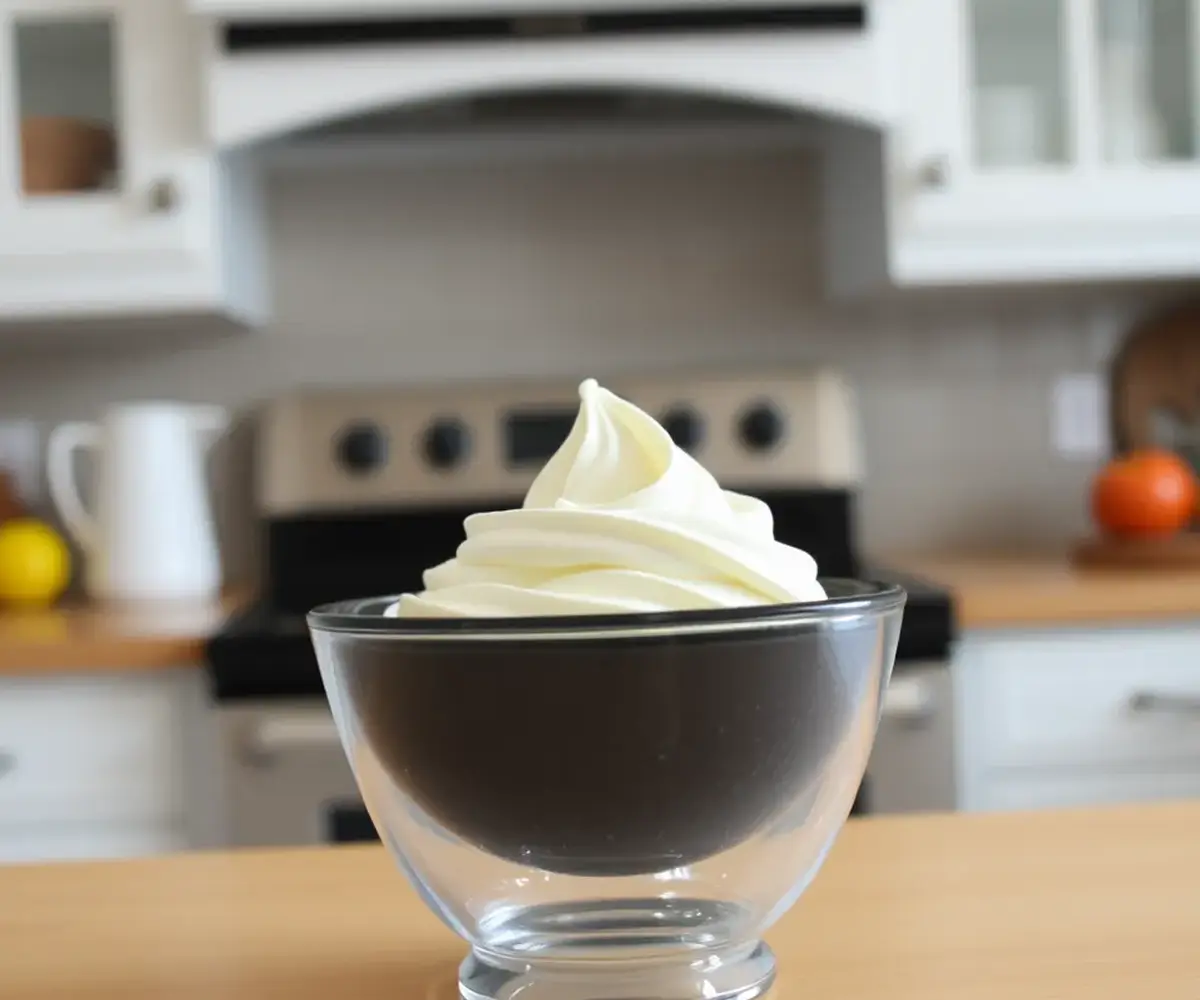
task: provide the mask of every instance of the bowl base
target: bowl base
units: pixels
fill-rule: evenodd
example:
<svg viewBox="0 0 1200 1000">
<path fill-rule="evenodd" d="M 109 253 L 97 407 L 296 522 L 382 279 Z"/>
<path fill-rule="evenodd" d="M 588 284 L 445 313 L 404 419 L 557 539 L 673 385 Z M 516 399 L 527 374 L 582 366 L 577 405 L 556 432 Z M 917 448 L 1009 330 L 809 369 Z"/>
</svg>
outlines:
<svg viewBox="0 0 1200 1000">
<path fill-rule="evenodd" d="M 763 941 L 715 951 L 679 952 L 649 960 L 518 960 L 475 948 L 460 967 L 459 992 L 463 1000 L 610 1000 L 753 1000 L 766 994 L 775 980 L 775 955 Z"/>
</svg>

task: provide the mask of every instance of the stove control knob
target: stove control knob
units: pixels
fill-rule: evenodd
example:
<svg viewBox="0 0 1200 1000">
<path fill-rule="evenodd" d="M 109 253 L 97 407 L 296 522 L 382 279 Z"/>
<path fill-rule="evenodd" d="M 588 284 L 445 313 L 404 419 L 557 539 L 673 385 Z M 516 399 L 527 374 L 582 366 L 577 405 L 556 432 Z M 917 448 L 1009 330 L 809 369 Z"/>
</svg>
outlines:
<svg viewBox="0 0 1200 1000">
<path fill-rule="evenodd" d="M 684 405 L 672 406 L 662 417 L 661 425 L 668 433 L 676 446 L 690 453 L 697 449 L 704 437 L 704 425 L 702 417 L 693 409 Z"/>
<path fill-rule="evenodd" d="M 452 418 L 441 418 L 433 422 L 425 432 L 423 447 L 425 457 L 429 464 L 436 469 L 446 471 L 463 464 L 470 452 L 470 434 L 468 428 L 459 420 Z"/>
<path fill-rule="evenodd" d="M 739 437 L 744 447 L 753 452 L 767 452 L 778 446 L 783 440 L 785 433 L 785 419 L 778 409 L 768 402 L 761 402 L 755 404 L 743 412 L 739 420 L 738 429 Z"/>
<path fill-rule="evenodd" d="M 338 463 L 347 471 L 356 475 L 365 475 L 380 469 L 386 464 L 388 448 L 386 435 L 376 424 L 369 422 L 359 422 L 347 426 L 338 437 L 335 447 L 335 453 Z"/>
</svg>

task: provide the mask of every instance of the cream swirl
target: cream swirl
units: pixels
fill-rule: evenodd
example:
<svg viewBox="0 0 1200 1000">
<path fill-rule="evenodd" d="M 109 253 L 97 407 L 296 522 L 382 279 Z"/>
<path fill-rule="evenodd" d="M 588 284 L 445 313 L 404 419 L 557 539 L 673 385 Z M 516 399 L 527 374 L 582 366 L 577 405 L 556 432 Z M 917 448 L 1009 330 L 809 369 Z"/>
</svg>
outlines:
<svg viewBox="0 0 1200 1000">
<path fill-rule="evenodd" d="M 723 608 L 821 600 L 825 597 L 812 556 L 774 540 L 772 513 L 762 501 L 722 489 L 712 475 L 674 443 L 659 423 L 638 408 L 587 379 L 580 387 L 581 406 L 569 436 L 537 476 L 519 509 L 476 514 L 465 519 L 466 538 L 454 558 L 425 572 L 423 592 L 403 595 L 386 613 L 402 617 L 488 617 L 604 614 Z"/>
</svg>

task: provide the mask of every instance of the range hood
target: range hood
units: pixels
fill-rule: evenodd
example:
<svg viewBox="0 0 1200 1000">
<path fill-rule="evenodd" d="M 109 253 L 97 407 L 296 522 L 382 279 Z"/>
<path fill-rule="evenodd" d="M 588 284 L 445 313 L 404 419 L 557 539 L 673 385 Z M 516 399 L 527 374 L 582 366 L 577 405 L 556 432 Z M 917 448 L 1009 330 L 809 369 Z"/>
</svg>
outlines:
<svg viewBox="0 0 1200 1000">
<path fill-rule="evenodd" d="M 563 0 L 416 0 L 354 0 L 190 0 L 194 9 L 212 21 L 213 37 L 208 73 L 210 130 L 215 144 L 228 149 L 379 112 L 478 95 L 577 88 L 630 90 L 710 96 L 874 126 L 885 125 L 885 100 L 879 80 L 878 40 L 868 3 L 800 2 L 767 4 L 740 0 L 586 0 L 586 7 L 566 7 Z"/>
</svg>

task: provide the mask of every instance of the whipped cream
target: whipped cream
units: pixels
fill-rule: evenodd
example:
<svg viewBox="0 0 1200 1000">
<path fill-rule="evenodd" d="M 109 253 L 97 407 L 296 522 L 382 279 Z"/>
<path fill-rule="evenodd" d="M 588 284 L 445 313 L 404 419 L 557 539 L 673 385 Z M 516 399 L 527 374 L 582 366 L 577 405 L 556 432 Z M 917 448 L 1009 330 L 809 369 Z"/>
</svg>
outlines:
<svg viewBox="0 0 1200 1000">
<path fill-rule="evenodd" d="M 580 387 L 581 406 L 570 434 L 534 480 L 520 509 L 474 514 L 465 520 L 466 538 L 452 559 L 425 572 L 423 592 L 403 595 L 386 613 L 398 617 L 492 617 L 609 614 L 727 608 L 825 599 L 812 556 L 774 540 L 772 513 L 762 501 L 723 489 L 699 463 L 675 445 L 667 433 L 651 416 L 588 379 Z"/>
</svg>

